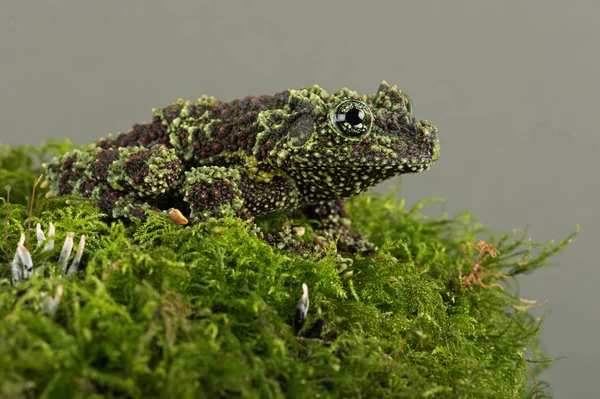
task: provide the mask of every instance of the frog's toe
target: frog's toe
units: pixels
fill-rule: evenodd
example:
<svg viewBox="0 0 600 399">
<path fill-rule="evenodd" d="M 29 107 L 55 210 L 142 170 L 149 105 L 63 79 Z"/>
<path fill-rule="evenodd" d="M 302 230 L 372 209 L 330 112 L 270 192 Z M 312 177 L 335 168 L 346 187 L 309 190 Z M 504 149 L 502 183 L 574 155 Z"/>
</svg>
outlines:
<svg viewBox="0 0 600 399">
<path fill-rule="evenodd" d="M 355 234 L 347 232 L 342 232 L 338 241 L 338 250 L 345 252 L 352 253 L 359 253 L 363 255 L 371 255 L 378 250 L 377 246 L 368 240 L 365 235 L 361 234 Z"/>
</svg>

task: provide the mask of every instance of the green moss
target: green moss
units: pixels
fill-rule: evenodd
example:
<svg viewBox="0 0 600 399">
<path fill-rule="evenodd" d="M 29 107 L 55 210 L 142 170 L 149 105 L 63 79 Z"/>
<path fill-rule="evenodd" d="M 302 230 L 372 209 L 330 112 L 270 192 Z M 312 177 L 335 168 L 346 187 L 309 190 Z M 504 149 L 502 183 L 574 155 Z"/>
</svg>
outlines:
<svg viewBox="0 0 600 399">
<path fill-rule="evenodd" d="M 428 219 L 419 211 L 426 201 L 408 210 L 397 196 L 362 196 L 349 202 L 355 230 L 364 232 L 381 248 L 373 257 L 356 259 L 351 267 L 341 272 L 333 254 L 319 260 L 304 259 L 292 253 L 279 251 L 248 234 L 248 224 L 234 219 L 185 227 L 173 224 L 165 215 L 153 214 L 145 225 L 110 221 L 84 200 L 44 199 L 45 190 L 38 188 L 32 220 L 47 228 L 49 220 L 55 223 L 59 242 L 69 230 L 88 236 L 83 273 L 67 278 L 48 266 L 17 288 L 11 286 L 8 259 L 12 259 L 20 232 L 26 232 L 30 193 L 37 173 L 36 164 L 71 144 L 54 142 L 41 148 L 0 146 L 0 179 L 11 186 L 10 207 L 4 191 L 0 200 L 0 215 L 7 215 L 8 254 L 4 242 L 0 267 L 0 397 L 279 397 L 510 398 L 551 396 L 551 388 L 538 378 L 537 389 L 527 368 L 536 375 L 551 362 L 538 348 L 541 320 L 529 313 L 529 304 L 516 296 L 516 276 L 544 267 L 548 258 L 563 248 L 572 236 L 556 244 L 538 244 L 516 233 L 496 237 L 467 213 Z M 297 338 L 293 333 L 293 316 L 303 282 L 310 286 L 310 304 L 307 327 L 318 319 L 325 320 L 322 339 Z M 57 313 L 51 318 L 41 307 L 44 295 L 53 294 L 60 285 L 64 292 Z M 32 251 L 35 265 L 58 258 L 59 244 L 51 254 Z M 266 228 L 282 223 L 286 218 L 276 215 L 263 221 Z M 487 244 L 475 245 L 482 239 L 498 248 L 498 257 Z"/>
</svg>

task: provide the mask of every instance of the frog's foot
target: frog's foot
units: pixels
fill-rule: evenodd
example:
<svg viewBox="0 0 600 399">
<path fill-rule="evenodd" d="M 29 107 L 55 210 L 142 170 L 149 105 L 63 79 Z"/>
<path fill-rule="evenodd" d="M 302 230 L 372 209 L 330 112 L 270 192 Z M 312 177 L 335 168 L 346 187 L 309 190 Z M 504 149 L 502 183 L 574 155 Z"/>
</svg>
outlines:
<svg viewBox="0 0 600 399">
<path fill-rule="evenodd" d="M 357 233 L 351 233 L 349 228 L 346 226 L 340 226 L 336 228 L 322 229 L 316 228 L 314 233 L 318 234 L 319 242 L 323 243 L 324 246 L 332 245 L 337 242 L 337 249 L 342 252 L 353 253 L 360 253 L 364 255 L 372 255 L 378 248 L 366 238 L 363 234 Z"/>
<path fill-rule="evenodd" d="M 10 265 L 11 269 L 13 285 L 17 285 L 19 282 L 27 280 L 34 274 L 36 265 L 34 265 L 30 251 L 24 246 L 25 240 L 25 235 L 21 234 L 13 260 Z M 58 260 L 57 266 L 64 275 L 70 275 L 78 271 L 85 246 L 86 236 L 82 235 L 78 244 L 76 253 L 72 260 L 70 265 L 67 264 L 71 255 L 74 243 L 74 232 L 69 232 L 66 237 Z M 36 226 L 37 249 L 46 252 L 52 250 L 54 247 L 55 227 L 50 221 L 48 231 L 48 240 L 43 232 L 39 223 Z M 45 263 L 36 266 L 38 270 L 45 266 Z"/>
<path fill-rule="evenodd" d="M 328 202 L 304 207 L 303 212 L 311 219 L 316 221 L 314 224 L 314 230 L 321 246 L 327 246 L 337 242 L 337 249 L 342 252 L 359 253 L 366 255 L 370 255 L 376 251 L 377 247 L 366 238 L 363 234 L 357 233 L 352 233 L 350 227 L 351 222 L 345 208 L 345 200 L 335 200 Z"/>
<path fill-rule="evenodd" d="M 174 150 L 163 145 L 156 145 L 150 148 L 141 147 L 95 148 L 89 151 L 76 151 L 55 160 L 48 168 L 48 175 L 45 183 L 50 187 L 52 192 L 62 195 L 73 195 L 92 200 L 104 211 L 114 217 L 125 217 L 132 220 L 139 219 L 143 221 L 147 219 L 147 210 L 158 210 L 156 206 L 152 206 L 164 193 L 177 187 L 182 173 L 181 162 Z"/>
<path fill-rule="evenodd" d="M 305 257 L 310 257 L 313 259 L 320 259 L 324 257 L 332 246 L 335 246 L 335 241 L 329 240 L 322 236 L 318 236 L 314 237 L 314 243 L 299 240 L 305 234 L 305 228 L 301 226 L 292 227 L 289 222 L 285 222 L 279 232 L 275 234 L 263 234 L 258 227 L 254 227 L 257 236 L 276 248 L 295 252 L 299 255 Z M 335 253 L 334 256 L 338 272 L 346 278 L 350 278 L 353 274 L 352 270 L 347 269 L 353 265 L 353 260 L 349 258 L 344 258 L 340 253 Z"/>
<path fill-rule="evenodd" d="M 305 233 L 304 227 L 300 226 L 292 227 L 290 223 L 286 222 L 283 225 L 280 231 L 275 234 L 268 233 L 266 234 L 260 231 L 258 227 L 255 229 L 258 237 L 264 240 L 269 244 L 279 249 L 283 249 L 305 254 L 313 253 L 318 254 L 325 254 L 321 247 L 315 244 L 301 241 L 300 239 Z"/>
</svg>

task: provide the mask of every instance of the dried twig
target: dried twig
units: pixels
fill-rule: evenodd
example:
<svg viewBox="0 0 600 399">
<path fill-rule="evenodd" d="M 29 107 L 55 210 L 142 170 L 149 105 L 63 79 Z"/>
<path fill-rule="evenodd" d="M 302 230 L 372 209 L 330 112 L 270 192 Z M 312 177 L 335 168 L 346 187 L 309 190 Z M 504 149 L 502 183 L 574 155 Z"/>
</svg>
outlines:
<svg viewBox="0 0 600 399">
<path fill-rule="evenodd" d="M 28 220 L 28 228 L 26 246 L 29 247 L 30 241 L 31 229 L 31 225 L 33 209 L 34 202 L 35 198 L 35 194 L 36 188 L 43 176 L 43 174 L 37 177 L 34 183 L 32 190 Z"/>
<path fill-rule="evenodd" d="M 8 235 L 9 222 L 10 206 L 10 193 L 11 187 L 8 185 L 4 187 L 7 192 L 6 208 L 5 223 L 5 228 L 4 237 L 5 247 L 6 263 L 10 262 L 9 248 Z"/>
</svg>

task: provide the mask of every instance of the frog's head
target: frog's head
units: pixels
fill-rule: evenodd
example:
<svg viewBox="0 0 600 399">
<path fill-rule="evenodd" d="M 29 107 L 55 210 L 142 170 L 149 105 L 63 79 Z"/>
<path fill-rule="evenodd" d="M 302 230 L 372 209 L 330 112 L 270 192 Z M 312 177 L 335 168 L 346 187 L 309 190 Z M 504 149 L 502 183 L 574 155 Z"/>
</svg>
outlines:
<svg viewBox="0 0 600 399">
<path fill-rule="evenodd" d="M 436 127 L 424 120 L 418 121 L 411 116 L 412 104 L 408 96 L 395 86 L 390 86 L 384 80 L 375 95 L 362 95 L 345 88 L 331 96 L 318 86 L 283 92 L 275 102 L 281 104 L 259 121 L 265 129 L 257 138 L 260 143 L 260 152 L 255 155 L 271 166 L 284 171 L 294 180 L 308 201 L 317 201 L 352 197 L 395 175 L 420 172 L 429 169 L 438 158 L 440 148 Z"/>
</svg>

